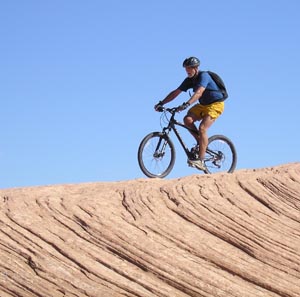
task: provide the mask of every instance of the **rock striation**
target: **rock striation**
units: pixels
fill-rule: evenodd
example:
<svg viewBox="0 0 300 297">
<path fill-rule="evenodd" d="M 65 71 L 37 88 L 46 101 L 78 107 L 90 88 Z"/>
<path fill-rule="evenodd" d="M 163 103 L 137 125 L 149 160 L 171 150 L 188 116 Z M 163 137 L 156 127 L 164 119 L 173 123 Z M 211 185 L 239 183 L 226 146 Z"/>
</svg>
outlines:
<svg viewBox="0 0 300 297">
<path fill-rule="evenodd" d="M 89 296 L 98 297 L 151 297 L 155 296 L 168 297 L 206 296 L 239 297 L 300 297 L 300 162 L 275 167 L 252 170 L 240 170 L 233 174 L 194 175 L 172 180 L 150 179 L 141 179 L 126 181 L 89 183 L 6 189 L 0 190 L 0 296 L 77 297 Z"/>
</svg>

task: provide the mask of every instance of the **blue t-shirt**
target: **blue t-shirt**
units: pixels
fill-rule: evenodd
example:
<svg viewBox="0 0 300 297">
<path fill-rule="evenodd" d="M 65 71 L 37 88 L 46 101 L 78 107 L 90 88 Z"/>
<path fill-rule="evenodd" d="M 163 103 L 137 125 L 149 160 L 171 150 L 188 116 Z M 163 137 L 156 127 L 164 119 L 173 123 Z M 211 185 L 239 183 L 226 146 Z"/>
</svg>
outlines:
<svg viewBox="0 0 300 297">
<path fill-rule="evenodd" d="M 199 72 L 197 76 L 192 78 L 187 77 L 181 84 L 178 88 L 182 91 L 186 92 L 189 89 L 193 89 L 193 92 L 196 92 L 199 87 L 204 87 L 205 89 L 204 93 L 202 95 L 199 100 L 199 103 L 203 105 L 207 105 L 215 102 L 219 102 L 224 101 L 222 92 L 221 92 L 216 84 L 208 73 L 204 71 L 200 72 Z"/>
</svg>

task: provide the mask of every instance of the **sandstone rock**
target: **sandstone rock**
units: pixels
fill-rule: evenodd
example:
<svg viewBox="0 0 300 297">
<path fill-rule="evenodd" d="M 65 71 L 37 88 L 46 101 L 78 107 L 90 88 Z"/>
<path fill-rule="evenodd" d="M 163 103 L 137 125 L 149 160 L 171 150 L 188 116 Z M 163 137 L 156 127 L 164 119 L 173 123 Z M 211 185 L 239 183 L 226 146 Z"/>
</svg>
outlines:
<svg viewBox="0 0 300 297">
<path fill-rule="evenodd" d="M 185 296 L 296 297 L 300 297 L 300 163 L 294 163 L 276 167 L 253 170 L 240 170 L 233 174 L 195 175 L 173 180 L 143 179 L 119 182 L 104 182 L 7 189 L 0 190 L 0 297 L 24 296 L 61 297 L 104 296 L 148 297 L 152 296 L 181 297 Z"/>
</svg>

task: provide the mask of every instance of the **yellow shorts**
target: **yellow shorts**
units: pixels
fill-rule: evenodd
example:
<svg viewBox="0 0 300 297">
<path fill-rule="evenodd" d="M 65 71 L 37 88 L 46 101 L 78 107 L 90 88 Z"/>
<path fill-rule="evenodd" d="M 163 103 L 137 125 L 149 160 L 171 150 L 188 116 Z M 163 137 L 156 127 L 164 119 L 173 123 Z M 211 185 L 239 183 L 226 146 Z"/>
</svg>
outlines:
<svg viewBox="0 0 300 297">
<path fill-rule="evenodd" d="M 224 102 L 217 102 L 207 105 L 196 104 L 196 105 L 189 109 L 188 113 L 192 113 L 201 119 L 205 116 L 208 115 L 213 119 L 217 119 L 223 112 L 224 110 Z"/>
</svg>

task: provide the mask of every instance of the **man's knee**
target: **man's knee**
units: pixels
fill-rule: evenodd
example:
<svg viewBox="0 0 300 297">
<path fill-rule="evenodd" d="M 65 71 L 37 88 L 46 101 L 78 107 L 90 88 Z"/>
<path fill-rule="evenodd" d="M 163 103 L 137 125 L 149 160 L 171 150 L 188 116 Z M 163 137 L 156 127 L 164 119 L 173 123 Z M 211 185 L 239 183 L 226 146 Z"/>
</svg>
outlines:
<svg viewBox="0 0 300 297">
<path fill-rule="evenodd" d="M 184 121 L 185 125 L 189 126 L 190 125 L 194 123 L 194 119 L 189 115 L 187 115 L 184 117 Z"/>
<path fill-rule="evenodd" d="M 212 116 L 207 115 L 203 120 L 200 125 L 199 127 L 199 131 L 200 135 L 205 135 L 207 131 L 215 121 L 216 120 L 211 117 Z"/>
<path fill-rule="evenodd" d="M 204 125 L 200 125 L 199 127 L 199 131 L 200 135 L 206 134 L 208 128 Z"/>
</svg>

